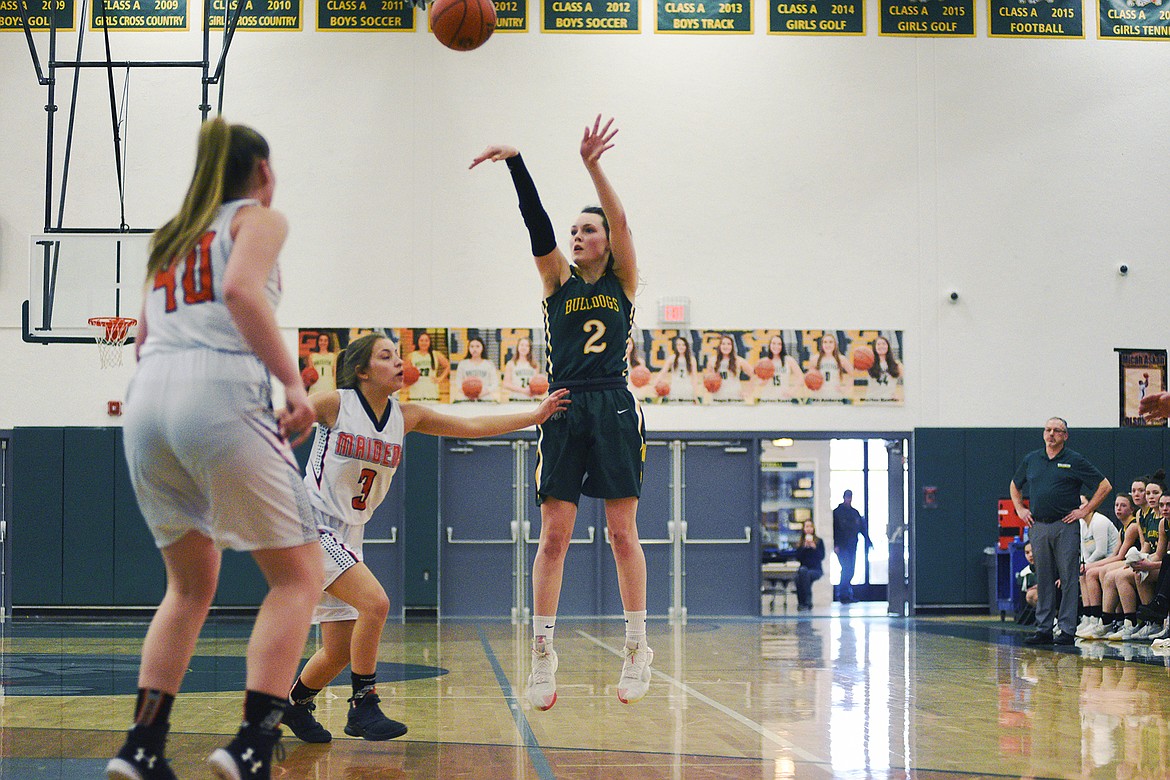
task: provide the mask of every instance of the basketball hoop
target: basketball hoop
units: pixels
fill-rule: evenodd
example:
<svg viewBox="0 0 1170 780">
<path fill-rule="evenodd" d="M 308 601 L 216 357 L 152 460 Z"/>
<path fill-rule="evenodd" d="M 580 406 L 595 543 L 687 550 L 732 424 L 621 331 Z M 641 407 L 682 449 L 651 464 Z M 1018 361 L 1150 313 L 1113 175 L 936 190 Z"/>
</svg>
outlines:
<svg viewBox="0 0 1170 780">
<path fill-rule="evenodd" d="M 137 324 L 137 320 L 133 318 L 113 316 L 115 317 L 95 317 L 88 320 L 89 324 L 98 329 L 95 340 L 98 345 L 102 368 L 122 365 L 122 349 L 129 335 L 129 328 Z"/>
</svg>

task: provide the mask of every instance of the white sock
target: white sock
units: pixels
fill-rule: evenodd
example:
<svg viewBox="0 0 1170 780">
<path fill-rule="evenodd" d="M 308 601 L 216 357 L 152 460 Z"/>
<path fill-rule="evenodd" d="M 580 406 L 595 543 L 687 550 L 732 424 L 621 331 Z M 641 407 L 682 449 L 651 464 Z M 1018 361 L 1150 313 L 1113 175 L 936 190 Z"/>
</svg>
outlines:
<svg viewBox="0 0 1170 780">
<path fill-rule="evenodd" d="M 542 641 L 547 646 L 551 646 L 553 641 L 555 629 L 556 616 L 546 616 L 534 615 L 532 619 L 533 621 L 533 628 L 534 644 L 538 643 Z"/>
<path fill-rule="evenodd" d="M 646 611 L 624 611 L 625 622 L 626 644 L 631 647 L 640 644 L 645 644 L 646 640 Z"/>
</svg>

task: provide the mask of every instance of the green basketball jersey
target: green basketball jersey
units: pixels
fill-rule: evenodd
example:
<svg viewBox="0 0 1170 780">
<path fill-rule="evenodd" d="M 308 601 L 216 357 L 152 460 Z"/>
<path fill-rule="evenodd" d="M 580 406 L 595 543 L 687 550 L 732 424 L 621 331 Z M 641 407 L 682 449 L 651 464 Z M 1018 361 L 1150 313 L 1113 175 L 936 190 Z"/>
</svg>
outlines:
<svg viewBox="0 0 1170 780">
<path fill-rule="evenodd" d="M 626 343 L 631 331 L 635 308 L 627 298 L 613 269 L 609 267 L 595 284 L 587 284 L 572 267 L 569 279 L 543 302 L 547 343 L 546 359 L 547 373 L 551 382 L 577 381 L 591 379 L 623 377 L 626 373 Z"/>
</svg>

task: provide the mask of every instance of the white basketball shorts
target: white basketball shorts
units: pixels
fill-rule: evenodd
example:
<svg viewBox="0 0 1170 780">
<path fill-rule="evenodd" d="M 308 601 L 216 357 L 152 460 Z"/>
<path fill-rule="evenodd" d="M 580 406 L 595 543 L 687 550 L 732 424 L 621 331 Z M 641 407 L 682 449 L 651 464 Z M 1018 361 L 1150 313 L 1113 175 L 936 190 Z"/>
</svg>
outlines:
<svg viewBox="0 0 1170 780">
<path fill-rule="evenodd" d="M 138 503 L 158 547 L 167 547 L 192 530 L 211 538 L 218 547 L 245 551 L 294 547 L 317 540 L 317 526 L 299 468 L 287 442 L 280 436 L 272 407 L 269 374 L 255 356 L 205 350 L 186 350 L 172 353 L 154 353 L 140 363 L 128 389 L 124 431 L 125 453 Z"/>
</svg>

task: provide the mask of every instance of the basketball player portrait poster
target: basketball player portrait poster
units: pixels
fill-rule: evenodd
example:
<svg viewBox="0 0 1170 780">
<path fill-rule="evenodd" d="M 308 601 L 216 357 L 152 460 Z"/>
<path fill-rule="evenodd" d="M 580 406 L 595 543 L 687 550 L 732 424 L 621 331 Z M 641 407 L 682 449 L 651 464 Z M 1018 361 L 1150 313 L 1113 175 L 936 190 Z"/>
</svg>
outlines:
<svg viewBox="0 0 1170 780">
<path fill-rule="evenodd" d="M 906 372 L 903 344 L 904 333 L 900 330 L 859 330 L 843 332 L 843 337 L 849 342 L 848 353 L 853 370 L 854 401 L 859 404 L 904 405 L 905 397 L 904 385 Z"/>
<path fill-rule="evenodd" d="M 499 330 L 488 328 L 449 328 L 447 332 L 448 356 L 451 362 L 450 400 L 454 403 L 472 402 L 479 403 L 500 403 L 501 370 Z"/>
<path fill-rule="evenodd" d="M 1167 420 L 1149 421 L 1139 414 L 1139 402 L 1147 395 L 1165 391 L 1167 387 L 1167 350 L 1119 349 L 1115 350 L 1119 357 L 1119 373 L 1120 425 L 1124 427 L 1162 427 L 1167 425 Z"/>
<path fill-rule="evenodd" d="M 349 342 L 349 328 L 340 329 L 317 327 L 319 328 L 303 328 L 298 331 L 298 359 L 301 371 L 302 381 L 308 395 L 336 390 L 336 373 L 341 352 Z"/>
<path fill-rule="evenodd" d="M 682 404 L 696 404 L 701 394 L 701 373 L 696 362 L 693 372 L 687 372 L 685 358 L 672 362 L 672 355 L 679 351 L 678 342 L 683 342 L 686 353 L 695 359 L 695 347 L 701 331 L 673 329 L 634 329 L 631 334 L 632 344 L 627 344 L 627 364 L 629 389 L 638 400 L 647 403 Z"/>
<path fill-rule="evenodd" d="M 675 405 L 774 404 L 809 405 L 905 405 L 904 331 L 895 329 L 807 329 L 772 327 L 749 329 L 640 329 L 635 326 L 627 343 L 628 386 L 636 398 L 647 403 Z M 361 335 L 376 331 L 396 342 L 404 362 L 405 383 L 398 395 L 404 401 L 440 403 L 535 403 L 547 395 L 546 337 L 542 329 L 523 327 L 473 327 L 343 328 L 313 327 L 298 329 L 298 360 L 304 385 L 310 394 L 333 390 L 346 346 Z M 1136 412 L 1142 395 L 1163 390 L 1167 387 L 1166 351 L 1118 349 L 1121 360 L 1122 425 L 1145 425 Z"/>
<path fill-rule="evenodd" d="M 450 375 L 452 368 L 448 353 L 448 329 L 437 327 L 409 327 L 399 329 L 400 338 L 399 349 L 404 361 L 417 371 L 417 378 L 409 384 L 405 384 L 399 395 L 402 401 L 444 403 L 450 402 Z"/>
<path fill-rule="evenodd" d="M 545 359 L 545 340 L 543 330 L 515 327 L 495 330 L 499 351 L 500 399 L 504 402 L 536 402 L 547 396 L 547 386 L 543 392 L 537 392 L 541 379 L 547 382 Z M 534 380 L 538 383 L 536 387 L 530 387 Z"/>
<path fill-rule="evenodd" d="M 696 345 L 696 357 L 702 376 L 703 402 L 710 404 L 740 404 L 754 400 L 754 389 L 751 383 L 753 364 L 748 355 L 759 350 L 752 331 L 734 330 L 702 330 Z"/>
</svg>

